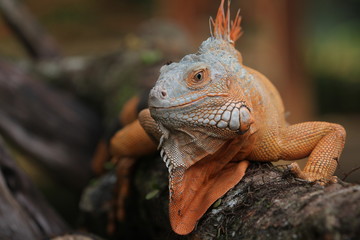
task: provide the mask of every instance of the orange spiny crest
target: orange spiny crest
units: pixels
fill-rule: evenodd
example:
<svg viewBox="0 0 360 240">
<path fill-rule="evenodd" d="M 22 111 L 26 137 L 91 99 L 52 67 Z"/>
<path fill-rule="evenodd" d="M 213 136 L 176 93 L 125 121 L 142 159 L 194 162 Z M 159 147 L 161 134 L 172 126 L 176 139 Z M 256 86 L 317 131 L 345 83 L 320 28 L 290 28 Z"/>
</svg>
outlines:
<svg viewBox="0 0 360 240">
<path fill-rule="evenodd" d="M 240 26 L 241 21 L 240 12 L 240 8 L 237 13 L 234 21 L 230 21 L 230 0 L 228 0 L 228 4 L 226 13 L 225 15 L 224 4 L 225 0 L 221 0 L 221 2 L 216 16 L 215 21 L 210 17 L 210 30 L 212 36 L 214 33 L 214 37 L 217 38 L 229 41 L 230 43 L 234 44 L 237 39 L 242 35 L 241 27 Z M 213 27 L 213 32 L 212 30 Z"/>
</svg>

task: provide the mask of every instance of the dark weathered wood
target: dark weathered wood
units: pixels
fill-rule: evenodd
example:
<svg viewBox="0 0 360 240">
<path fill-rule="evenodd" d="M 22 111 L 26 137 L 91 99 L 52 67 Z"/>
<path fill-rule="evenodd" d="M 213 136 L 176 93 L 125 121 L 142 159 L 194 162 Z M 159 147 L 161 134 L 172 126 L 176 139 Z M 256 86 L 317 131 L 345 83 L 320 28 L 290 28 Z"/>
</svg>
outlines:
<svg viewBox="0 0 360 240">
<path fill-rule="evenodd" d="M 0 12 L 10 29 L 11 29 L 21 42 L 30 56 L 37 60 L 43 60 L 59 58 L 60 57 L 60 53 L 59 49 L 54 40 L 51 36 L 47 34 L 32 15 L 25 5 L 21 1 L 15 0 L 0 0 Z"/>
<path fill-rule="evenodd" d="M 248 170 L 245 177 L 217 203 L 218 207 L 211 207 L 199 222 L 194 232 L 187 236 L 177 236 L 170 230 L 168 215 L 168 202 L 167 171 L 162 161 L 158 158 L 140 162 L 134 176 L 134 184 L 133 193 L 129 198 L 127 212 L 127 220 L 119 226 L 126 226 L 120 229 L 119 236 L 126 236 L 130 239 L 140 239 L 146 237 L 146 239 L 291 239 L 360 239 L 360 186 L 352 184 L 341 182 L 323 187 L 318 184 L 310 183 L 296 178 L 286 169 L 281 171 L 270 164 L 253 163 Z"/>
<path fill-rule="evenodd" d="M 19 169 L 14 161 L 4 147 L 3 142 L 0 135 L 0 239 L 22 240 L 24 239 L 33 240 L 42 239 L 47 236 L 52 236 L 56 234 L 60 234 L 68 231 L 68 228 L 59 216 L 54 212 L 34 186 L 29 178 Z"/>
<path fill-rule="evenodd" d="M 56 236 L 48 239 L 51 240 L 102 240 L 102 239 L 96 236 L 91 234 L 81 233 L 70 233 L 72 234 L 67 234 Z"/>
<path fill-rule="evenodd" d="M 97 141 L 100 127 L 98 117 L 86 107 L 70 96 L 64 93 L 55 90 L 36 80 L 19 68 L 0 60 L 0 132 L 15 143 L 22 149 L 34 157 L 52 172 L 52 174 L 70 187 L 79 188 L 86 183 L 90 175 L 90 160 Z"/>
<path fill-rule="evenodd" d="M 281 172 L 269 165 L 261 165 L 255 164 L 248 170 L 247 175 L 238 185 L 223 197 L 222 202 L 219 207 L 209 211 L 199 224 L 197 231 L 192 235 L 193 239 L 200 235 L 202 239 L 358 239 L 360 235 L 360 186 L 341 182 L 324 187 L 317 184 L 305 182 L 295 178 L 287 171 Z"/>
</svg>

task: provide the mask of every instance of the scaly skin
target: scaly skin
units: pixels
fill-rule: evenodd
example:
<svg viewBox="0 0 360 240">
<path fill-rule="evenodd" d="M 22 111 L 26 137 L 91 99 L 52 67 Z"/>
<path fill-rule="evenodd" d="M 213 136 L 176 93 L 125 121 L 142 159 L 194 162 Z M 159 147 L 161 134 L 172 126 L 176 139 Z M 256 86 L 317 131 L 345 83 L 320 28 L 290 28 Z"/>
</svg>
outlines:
<svg viewBox="0 0 360 240">
<path fill-rule="evenodd" d="M 161 68 L 159 78 L 149 96 L 149 108 L 140 113 L 139 120 L 123 130 L 113 140 L 114 153 L 121 157 L 139 155 L 145 145 L 149 145 L 150 139 L 146 135 L 143 129 L 159 144 L 160 153 L 169 170 L 169 182 L 170 196 L 169 211 L 171 226 L 177 234 L 187 234 L 191 232 L 200 218 L 213 203 L 241 180 L 250 161 L 264 161 L 295 160 L 310 156 L 304 170 L 300 170 L 297 164 L 291 164 L 293 171 L 298 177 L 311 181 L 322 180 L 326 182 L 332 180 L 345 139 L 345 131 L 340 125 L 324 122 L 308 122 L 291 125 L 287 124 L 284 117 L 284 108 L 279 93 L 266 77 L 254 70 L 243 65 L 241 55 L 232 45 L 240 35 L 240 19 L 238 14 L 230 29 L 229 6 L 226 16 L 223 9 L 224 0 L 222 0 L 214 25 L 214 35 L 202 43 L 197 54 L 186 55 L 179 63 L 172 63 Z M 127 137 L 135 144 L 130 147 Z M 152 150 L 148 148 L 142 152 Z"/>
</svg>

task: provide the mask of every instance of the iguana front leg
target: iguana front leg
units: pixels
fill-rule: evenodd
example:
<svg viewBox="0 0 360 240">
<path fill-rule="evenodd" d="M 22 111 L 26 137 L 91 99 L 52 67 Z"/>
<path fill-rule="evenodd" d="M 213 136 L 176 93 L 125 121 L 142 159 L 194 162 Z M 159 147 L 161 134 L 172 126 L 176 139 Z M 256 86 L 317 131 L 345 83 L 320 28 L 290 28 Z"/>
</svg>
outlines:
<svg viewBox="0 0 360 240">
<path fill-rule="evenodd" d="M 126 126 L 115 134 L 115 135 L 111 140 L 110 149 L 112 156 L 119 157 L 119 158 L 126 157 L 140 157 L 151 153 L 156 151 L 156 145 L 154 142 L 145 131 L 138 120 L 136 120 L 130 124 Z"/>
<path fill-rule="evenodd" d="M 291 165 L 294 173 L 300 178 L 310 181 L 321 180 L 330 181 L 337 167 L 339 157 L 344 146 L 346 133 L 343 127 L 339 125 L 325 122 L 305 122 L 278 129 L 271 129 L 266 131 L 260 141 L 256 143 L 255 147 L 249 158 L 250 160 L 261 161 L 296 160 L 310 156 L 305 167 L 302 171 L 295 162 Z"/>
<path fill-rule="evenodd" d="M 115 218 L 120 221 L 125 221 L 125 201 L 129 193 L 130 183 L 130 177 L 129 175 L 136 161 L 136 158 L 152 153 L 156 151 L 156 138 L 152 139 L 145 131 L 141 124 L 142 124 L 148 128 L 156 128 L 156 124 L 153 119 L 149 116 L 148 109 L 144 114 L 140 113 L 138 119 L 127 125 L 122 129 L 117 132 L 111 140 L 110 146 L 110 150 L 113 162 L 117 163 L 116 170 L 117 168 L 117 190 L 116 203 L 114 206 L 114 211 L 109 212 L 108 232 L 111 233 L 115 230 Z"/>
</svg>

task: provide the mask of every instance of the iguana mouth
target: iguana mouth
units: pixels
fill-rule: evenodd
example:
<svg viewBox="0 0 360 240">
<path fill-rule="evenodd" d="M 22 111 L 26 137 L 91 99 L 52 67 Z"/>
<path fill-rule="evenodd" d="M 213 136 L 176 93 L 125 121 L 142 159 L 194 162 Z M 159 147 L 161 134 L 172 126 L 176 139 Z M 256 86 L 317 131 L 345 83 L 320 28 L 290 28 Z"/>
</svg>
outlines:
<svg viewBox="0 0 360 240">
<path fill-rule="evenodd" d="M 173 109 L 185 107 L 190 105 L 196 102 L 198 102 L 206 97 L 206 95 L 200 97 L 195 99 L 188 102 L 183 103 L 176 105 L 168 106 L 164 107 L 160 107 L 150 106 L 148 107 L 155 109 Z"/>
<path fill-rule="evenodd" d="M 182 108 L 193 104 L 202 100 L 207 97 L 224 97 L 228 96 L 228 93 L 209 93 L 204 95 L 203 95 L 199 97 L 186 102 L 174 105 L 161 107 L 157 106 L 153 106 L 149 105 L 149 108 L 154 109 L 171 109 Z M 168 101 L 171 102 L 171 101 L 172 100 Z"/>
</svg>

